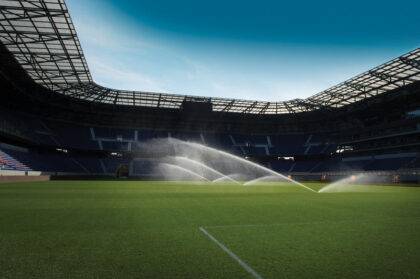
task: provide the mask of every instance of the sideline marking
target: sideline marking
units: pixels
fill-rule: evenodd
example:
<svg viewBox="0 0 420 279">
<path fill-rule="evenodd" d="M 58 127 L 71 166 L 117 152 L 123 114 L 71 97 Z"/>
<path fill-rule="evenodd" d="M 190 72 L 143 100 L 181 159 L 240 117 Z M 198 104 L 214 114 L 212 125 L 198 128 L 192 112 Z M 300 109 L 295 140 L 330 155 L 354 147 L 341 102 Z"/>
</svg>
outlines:
<svg viewBox="0 0 420 279">
<path fill-rule="evenodd" d="M 255 278 L 258 279 L 262 279 L 264 278 L 260 275 L 246 263 L 243 261 L 235 254 L 213 236 L 206 230 L 205 231 L 204 227 L 199 227 L 199 230 L 212 241 L 215 243 L 225 252 L 249 273 Z"/>
</svg>

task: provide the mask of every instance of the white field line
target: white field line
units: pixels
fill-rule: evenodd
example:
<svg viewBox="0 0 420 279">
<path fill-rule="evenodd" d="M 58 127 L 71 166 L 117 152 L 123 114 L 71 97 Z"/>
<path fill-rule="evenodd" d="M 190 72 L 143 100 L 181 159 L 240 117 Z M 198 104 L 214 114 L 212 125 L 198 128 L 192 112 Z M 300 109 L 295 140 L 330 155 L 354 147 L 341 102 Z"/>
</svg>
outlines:
<svg viewBox="0 0 420 279">
<path fill-rule="evenodd" d="M 205 229 L 203 227 L 199 227 L 199 230 L 207 237 L 216 244 L 233 259 L 244 269 L 255 278 L 258 279 L 263 279 L 263 277 L 257 273 L 257 272 L 230 250 L 222 243 L 219 241 Z"/>
<path fill-rule="evenodd" d="M 239 263 L 243 268 L 255 278 L 262 279 L 263 277 L 259 274 L 247 264 L 243 261 L 235 254 L 208 232 L 205 228 L 221 229 L 226 228 L 231 228 L 262 227 L 269 227 L 291 225 L 297 225 L 320 224 L 326 224 L 349 223 L 370 223 L 378 219 L 372 219 L 356 220 L 352 219 L 350 220 L 342 220 L 336 221 L 332 220 L 318 221 L 288 222 L 267 224 L 244 224 L 222 225 L 210 225 L 205 227 L 199 227 L 199 230 L 212 241 L 215 243 L 233 259 Z M 389 222 L 395 221 L 399 219 L 407 219 L 416 220 L 420 221 L 420 216 L 410 217 L 403 216 L 397 217 L 383 219 L 384 221 Z"/>
</svg>

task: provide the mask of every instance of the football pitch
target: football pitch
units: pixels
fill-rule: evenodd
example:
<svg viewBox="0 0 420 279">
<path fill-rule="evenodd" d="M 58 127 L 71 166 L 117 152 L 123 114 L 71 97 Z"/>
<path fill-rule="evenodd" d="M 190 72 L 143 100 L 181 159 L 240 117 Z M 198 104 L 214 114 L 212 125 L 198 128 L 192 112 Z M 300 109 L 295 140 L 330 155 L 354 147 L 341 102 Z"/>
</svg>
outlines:
<svg viewBox="0 0 420 279">
<path fill-rule="evenodd" d="M 42 182 L 0 184 L 0 278 L 420 278 L 420 187 L 370 186 L 367 192 L 341 193 L 314 193 L 296 185 L 272 184 L 245 186 L 231 184 L 116 181 L 52 181 Z M 323 185 L 316 183 L 305 183 L 309 188 L 318 189 Z"/>
</svg>

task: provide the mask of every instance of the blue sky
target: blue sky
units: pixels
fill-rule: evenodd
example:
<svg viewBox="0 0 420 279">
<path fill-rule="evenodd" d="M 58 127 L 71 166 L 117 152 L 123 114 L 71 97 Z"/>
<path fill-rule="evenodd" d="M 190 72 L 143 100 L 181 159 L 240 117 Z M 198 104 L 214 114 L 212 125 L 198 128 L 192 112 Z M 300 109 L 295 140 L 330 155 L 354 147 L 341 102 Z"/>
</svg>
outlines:
<svg viewBox="0 0 420 279">
<path fill-rule="evenodd" d="M 420 46 L 420 1 L 359 1 L 282 1 L 278 0 L 242 1 L 214 0 L 210 1 L 182 0 L 66 0 L 93 77 L 97 83 L 111 88 L 234 98 L 277 101 L 308 97 L 353 76 Z"/>
</svg>

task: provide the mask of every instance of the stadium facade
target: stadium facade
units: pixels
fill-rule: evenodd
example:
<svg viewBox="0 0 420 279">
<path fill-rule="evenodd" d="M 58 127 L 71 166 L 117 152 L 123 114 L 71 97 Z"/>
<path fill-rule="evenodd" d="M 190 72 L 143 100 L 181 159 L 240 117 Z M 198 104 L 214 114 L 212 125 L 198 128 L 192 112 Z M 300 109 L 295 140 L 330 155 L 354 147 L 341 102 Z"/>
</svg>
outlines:
<svg viewBox="0 0 420 279">
<path fill-rule="evenodd" d="M 0 0 L 0 165 L 4 171 L 40 171 L 53 174 L 114 175 L 119 165 L 129 165 L 132 172 L 142 176 L 149 176 L 150 160 L 138 152 L 144 142 L 156 137 L 171 137 L 203 143 L 261 163 L 282 173 L 315 179 L 361 171 L 383 173 L 397 180 L 410 181 L 418 179 L 420 171 L 420 48 L 414 50 L 308 98 L 279 102 L 270 102 L 128 91 L 107 88 L 95 83 L 91 75 L 64 0 Z"/>
</svg>

